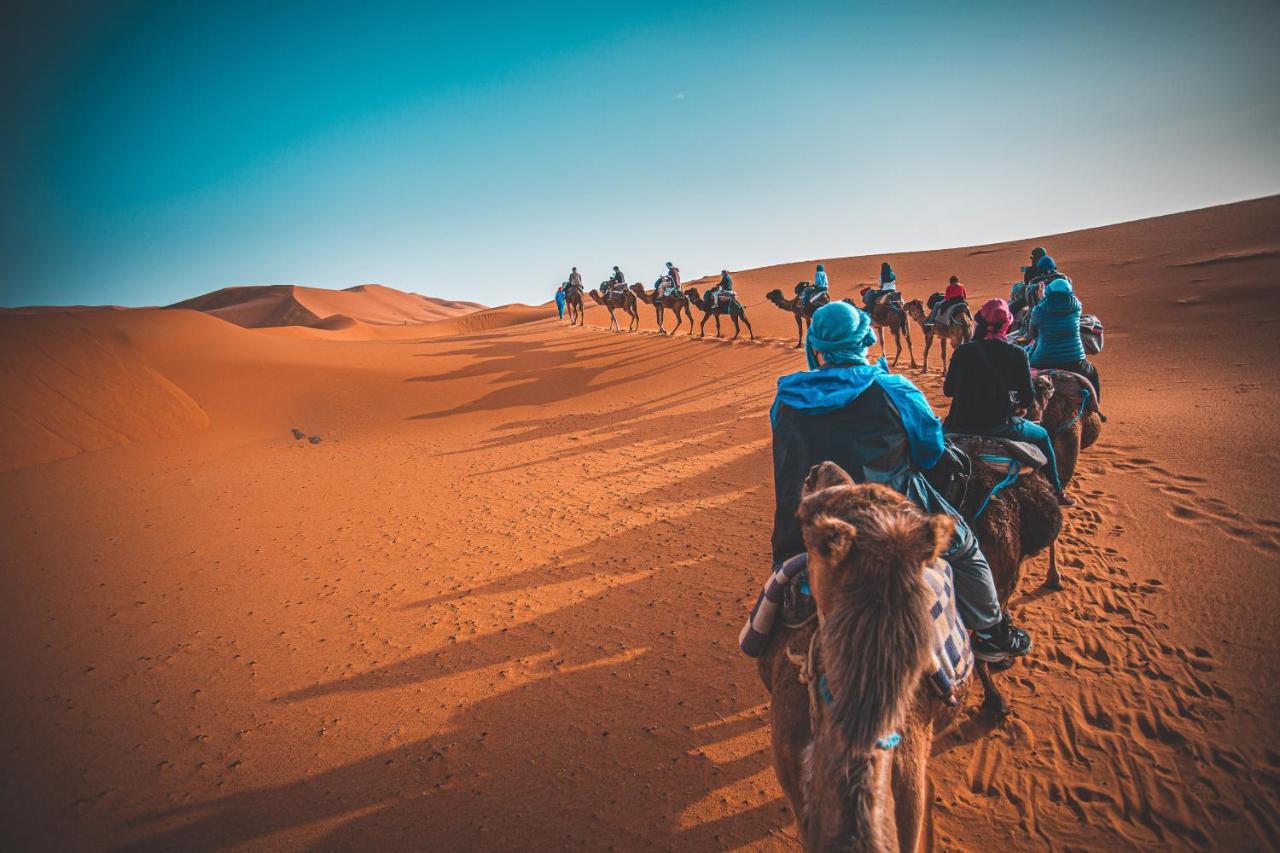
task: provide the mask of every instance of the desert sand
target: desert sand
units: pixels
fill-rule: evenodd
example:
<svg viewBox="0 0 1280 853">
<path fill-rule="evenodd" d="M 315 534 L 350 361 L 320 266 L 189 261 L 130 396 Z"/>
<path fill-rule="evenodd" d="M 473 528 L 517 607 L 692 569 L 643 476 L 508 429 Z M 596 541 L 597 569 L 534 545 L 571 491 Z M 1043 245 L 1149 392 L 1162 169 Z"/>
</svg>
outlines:
<svg viewBox="0 0 1280 853">
<path fill-rule="evenodd" d="M 812 277 L 811 261 L 733 273 L 760 341 L 658 337 L 651 306 L 641 306 L 641 333 L 607 333 L 603 309 L 588 307 L 586 328 L 571 329 L 546 306 L 470 311 L 413 325 L 307 294 L 270 304 L 0 315 L 3 620 L 3 831 L 10 849 L 799 849 L 768 753 L 766 693 L 735 637 L 767 571 L 772 500 L 767 412 L 777 375 L 803 368 L 791 316 L 764 301 L 766 291 Z M 961 727 L 938 740 L 930 769 L 941 849 L 1266 848 L 1277 846 L 1280 771 L 1277 618 L 1280 312 L 1280 197 L 1148 220 L 994 245 L 890 256 L 906 296 L 923 298 L 958 273 L 975 301 L 1006 293 L 1031 245 L 1045 244 L 1108 330 L 1100 365 L 1109 424 L 1082 461 L 1061 545 L 1067 589 L 1043 593 L 1044 557 L 1029 562 L 1011 607 L 1038 642 L 1030 657 L 1002 677 L 1014 714 L 998 725 L 969 710 Z M 880 257 L 825 259 L 835 296 L 853 296 L 876 275 Z M 920 384 L 941 409 L 937 354 Z M 279 325 L 296 304 L 313 317 L 297 325 Z"/>
</svg>

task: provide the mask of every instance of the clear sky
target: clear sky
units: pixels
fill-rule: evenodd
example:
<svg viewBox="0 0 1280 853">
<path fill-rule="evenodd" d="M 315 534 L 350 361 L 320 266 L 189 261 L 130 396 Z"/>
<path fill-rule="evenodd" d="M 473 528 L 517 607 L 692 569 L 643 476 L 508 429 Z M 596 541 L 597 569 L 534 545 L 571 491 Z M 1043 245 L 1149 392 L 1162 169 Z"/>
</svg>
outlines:
<svg viewBox="0 0 1280 853">
<path fill-rule="evenodd" d="M 594 284 L 617 262 L 631 279 L 652 283 L 665 260 L 675 260 L 687 277 L 792 260 L 961 245 L 1067 230 L 1280 192 L 1280 2 L 920 3 L 450 3 L 80 2 L 21 0 L 0 26 L 0 272 L 0 304 L 69 303 L 162 304 L 228 285 L 278 283 L 341 287 L 367 282 L 493 304 L 544 301 L 575 263 Z"/>
</svg>

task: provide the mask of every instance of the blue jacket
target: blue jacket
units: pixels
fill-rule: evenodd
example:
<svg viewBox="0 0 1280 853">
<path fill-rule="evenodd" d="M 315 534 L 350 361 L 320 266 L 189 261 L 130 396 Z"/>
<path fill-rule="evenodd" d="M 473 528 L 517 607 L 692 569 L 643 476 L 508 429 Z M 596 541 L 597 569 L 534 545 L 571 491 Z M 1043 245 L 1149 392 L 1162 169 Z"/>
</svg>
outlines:
<svg viewBox="0 0 1280 853">
<path fill-rule="evenodd" d="M 774 561 L 784 560 L 805 550 L 796 514 L 803 482 L 811 467 L 825 460 L 837 463 L 857 482 L 878 482 L 892 487 L 929 512 L 949 512 L 961 526 L 964 522 L 919 472 L 934 467 L 944 449 L 942 426 L 921 391 L 903 376 L 889 373 L 883 359 L 872 365 L 833 366 L 780 377 L 772 410 L 775 510 L 772 546 Z"/>
<path fill-rule="evenodd" d="M 1081 302 L 1072 293 L 1053 293 L 1047 295 L 1031 312 L 1028 331 L 1036 339 L 1029 355 L 1031 367 L 1078 362 L 1085 358 L 1085 351 L 1081 340 L 1079 327 L 1082 310 Z"/>
<path fill-rule="evenodd" d="M 828 277 L 824 269 L 816 272 L 813 283 L 814 287 L 824 290 L 828 288 Z"/>
</svg>

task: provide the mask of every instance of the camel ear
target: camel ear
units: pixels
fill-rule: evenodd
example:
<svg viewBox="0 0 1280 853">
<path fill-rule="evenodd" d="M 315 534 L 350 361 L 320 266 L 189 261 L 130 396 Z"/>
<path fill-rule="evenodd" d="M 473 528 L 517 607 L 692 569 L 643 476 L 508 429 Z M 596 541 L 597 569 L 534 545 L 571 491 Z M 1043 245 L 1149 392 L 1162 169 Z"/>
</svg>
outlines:
<svg viewBox="0 0 1280 853">
<path fill-rule="evenodd" d="M 955 534 L 955 524 L 953 519 L 945 514 L 933 515 L 930 520 L 933 540 L 932 552 L 929 562 L 935 562 L 939 556 L 950 548 Z"/>
<path fill-rule="evenodd" d="M 805 531 L 806 544 L 811 548 L 829 564 L 838 564 L 846 558 L 853 547 L 857 533 L 856 527 L 843 519 L 828 515 L 819 515 L 812 519 Z"/>
<path fill-rule="evenodd" d="M 854 484 L 852 477 L 834 462 L 825 461 L 810 468 L 802 488 L 801 497 L 804 498 L 818 491 L 835 486 L 850 486 Z"/>
</svg>

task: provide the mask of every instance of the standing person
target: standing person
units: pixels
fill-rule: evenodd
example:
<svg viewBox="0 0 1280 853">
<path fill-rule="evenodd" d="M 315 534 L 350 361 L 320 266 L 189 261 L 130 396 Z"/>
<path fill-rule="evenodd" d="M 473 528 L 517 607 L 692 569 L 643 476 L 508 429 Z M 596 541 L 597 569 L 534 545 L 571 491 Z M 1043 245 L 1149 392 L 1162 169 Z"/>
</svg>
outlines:
<svg viewBox="0 0 1280 853">
<path fill-rule="evenodd" d="M 1031 367 L 1039 369 L 1059 369 L 1082 374 L 1092 382 L 1100 403 L 1100 379 L 1095 366 L 1087 360 L 1080 334 L 1081 302 L 1074 294 L 1070 280 L 1059 276 L 1046 285 L 1044 299 L 1031 310 L 1027 333 L 1033 341 L 1029 356 Z"/>
<path fill-rule="evenodd" d="M 929 327 L 934 325 L 938 317 L 953 306 L 967 300 L 967 291 L 956 275 L 952 275 L 949 280 L 949 284 L 945 291 L 943 300 L 933 306 L 924 326 Z"/>
<path fill-rule="evenodd" d="M 1033 644 L 1025 631 L 1015 627 L 1000 606 L 991 571 L 973 533 L 958 512 L 947 504 L 920 472 L 934 467 L 944 450 L 942 426 L 919 389 L 901 375 L 888 373 L 881 365 L 868 363 L 867 350 L 876 340 L 867 314 L 840 300 L 815 310 L 805 344 L 810 370 L 780 377 L 771 414 L 776 507 L 772 543 L 774 566 L 806 551 L 796 513 L 804 481 L 812 466 L 828 460 L 842 467 L 857 483 L 876 482 L 893 488 L 927 512 L 949 514 L 955 522 L 955 539 L 943 555 L 953 569 L 958 608 L 965 625 L 975 633 L 974 652 L 977 658 L 994 663 L 1027 654 Z"/>
<path fill-rule="evenodd" d="M 555 300 L 559 319 L 563 321 L 566 305 L 566 291 L 568 287 L 568 282 L 564 282 L 557 289 L 555 293 Z"/>
<path fill-rule="evenodd" d="M 943 393 L 952 400 L 949 413 L 944 421 L 944 429 L 949 432 L 990 436 L 1028 442 L 1042 451 L 1048 461 L 1044 471 L 1057 493 L 1060 506 L 1072 506 L 1075 502 L 1066 495 L 1058 475 L 1055 454 L 1049 433 L 1041 426 L 1018 415 L 1017 411 L 1032 405 L 1035 395 L 1028 357 L 1022 348 L 1008 342 L 1007 335 L 1014 317 L 1004 299 L 993 299 L 983 304 L 975 317 L 975 338 L 954 350 L 944 383 Z"/>
</svg>

